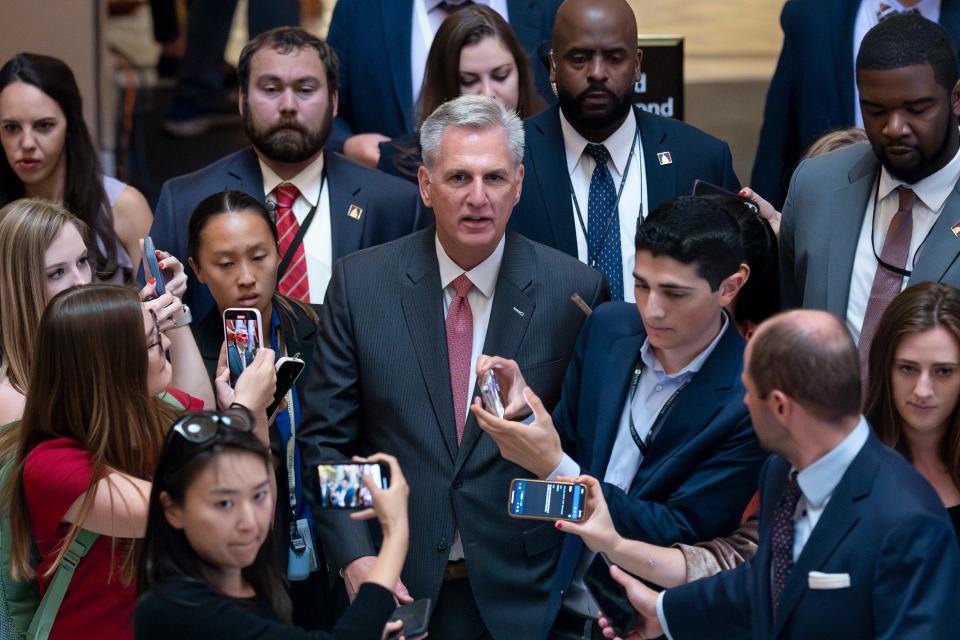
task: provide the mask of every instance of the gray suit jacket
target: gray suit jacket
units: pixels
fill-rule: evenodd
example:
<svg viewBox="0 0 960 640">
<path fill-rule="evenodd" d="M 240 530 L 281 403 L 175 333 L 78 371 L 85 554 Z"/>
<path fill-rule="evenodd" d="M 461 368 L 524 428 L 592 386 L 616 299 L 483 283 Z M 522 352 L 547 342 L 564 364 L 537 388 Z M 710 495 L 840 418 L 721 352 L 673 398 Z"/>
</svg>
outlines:
<svg viewBox="0 0 960 640">
<path fill-rule="evenodd" d="M 316 478 L 315 466 L 320 460 L 381 451 L 397 456 L 410 486 L 410 549 L 401 579 L 415 598 L 437 598 L 457 526 L 470 572 L 469 581 L 486 626 L 495 638 L 535 638 L 545 612 L 550 582 L 563 536 L 551 523 L 512 519 L 507 514 L 508 486 L 513 477 L 530 477 L 530 473 L 500 457 L 497 447 L 469 415 L 460 447 L 457 443 L 446 341 L 442 292 L 433 227 L 407 237 L 345 257 L 336 264 L 321 315 L 321 330 L 303 400 L 303 419 L 297 433 L 306 477 Z M 604 277 L 575 259 L 508 232 L 483 352 L 517 360 L 528 383 L 550 409 L 557 403 L 565 370 L 585 316 L 569 298 L 576 291 L 591 307 L 610 297 Z M 332 568 L 339 569 L 357 557 L 375 553 L 379 532 L 376 527 L 349 521 L 344 513 L 321 510 L 315 487 L 307 494 Z"/>
<path fill-rule="evenodd" d="M 842 318 L 846 317 L 850 285 L 858 238 L 880 165 L 868 143 L 859 144 L 802 162 L 793 175 L 784 208 L 780 234 L 780 259 L 781 299 L 784 308 L 798 307 L 824 309 Z M 918 251 L 909 284 L 933 280 L 960 288 L 960 239 L 950 230 L 960 219 L 960 190 L 955 186 L 929 235 Z"/>
</svg>

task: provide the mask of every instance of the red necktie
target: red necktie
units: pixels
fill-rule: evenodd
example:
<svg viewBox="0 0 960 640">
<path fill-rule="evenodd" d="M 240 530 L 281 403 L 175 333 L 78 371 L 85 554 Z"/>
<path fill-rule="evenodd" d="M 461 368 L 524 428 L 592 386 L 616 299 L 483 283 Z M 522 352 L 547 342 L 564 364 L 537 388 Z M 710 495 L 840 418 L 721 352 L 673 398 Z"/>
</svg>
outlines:
<svg viewBox="0 0 960 640">
<path fill-rule="evenodd" d="M 274 191 L 274 197 L 277 203 L 276 214 L 276 224 L 278 233 L 281 259 L 285 256 L 291 243 L 297 234 L 300 228 L 293 211 L 293 205 L 299 194 L 297 187 L 288 183 L 284 183 L 277 186 Z M 285 272 L 278 283 L 278 290 L 289 297 L 306 303 L 310 303 L 309 284 L 303 241 L 301 240 Z"/>
<path fill-rule="evenodd" d="M 903 276 L 888 270 L 878 263 L 861 329 L 858 347 L 861 364 L 862 384 L 866 388 L 870 347 L 882 314 L 893 299 L 902 290 Z M 898 210 L 889 225 L 880 257 L 884 263 L 905 269 L 912 237 L 912 210 L 917 198 L 911 189 L 900 186 Z"/>
<path fill-rule="evenodd" d="M 456 293 L 449 306 L 446 321 L 446 332 L 451 385 L 455 414 L 457 440 L 458 444 L 462 441 L 467 409 L 472 356 L 473 322 L 472 311 L 466 296 L 473 285 L 466 274 L 462 274 L 451 283 Z"/>
</svg>

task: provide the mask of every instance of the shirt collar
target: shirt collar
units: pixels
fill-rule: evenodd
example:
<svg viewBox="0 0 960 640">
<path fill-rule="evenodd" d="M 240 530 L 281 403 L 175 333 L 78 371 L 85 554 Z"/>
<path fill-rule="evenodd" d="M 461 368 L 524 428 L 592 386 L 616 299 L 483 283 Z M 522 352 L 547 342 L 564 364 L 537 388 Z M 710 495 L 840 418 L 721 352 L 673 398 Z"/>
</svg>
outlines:
<svg viewBox="0 0 960 640">
<path fill-rule="evenodd" d="M 425 8 L 428 13 L 434 9 L 440 4 L 445 1 L 449 4 L 455 5 L 460 4 L 467 0 L 423 0 L 423 4 Z M 481 0 L 474 0 L 474 4 L 487 4 L 490 2 Z"/>
<path fill-rule="evenodd" d="M 732 323 L 728 320 L 726 311 L 721 311 L 722 321 L 721 329 L 711 343 L 680 371 L 672 375 L 665 374 L 662 364 L 656 358 L 648 338 L 644 340 L 641 350 L 641 358 L 646 368 L 663 374 L 668 378 L 675 379 L 692 375 L 699 371 L 714 350 L 727 329 Z"/>
<path fill-rule="evenodd" d="M 899 12 L 905 12 L 915 9 L 919 10 L 921 15 L 928 18 L 933 12 L 939 8 L 942 0 L 921 0 L 913 7 L 905 7 L 899 0 L 875 0 L 873 4 L 875 5 L 874 16 L 882 3 L 893 7 Z"/>
<path fill-rule="evenodd" d="M 862 415 L 857 426 L 832 450 L 804 469 L 798 472 L 797 481 L 804 496 L 812 508 L 821 508 L 834 491 L 850 465 L 865 443 L 869 434 L 869 426 Z"/>
<path fill-rule="evenodd" d="M 960 177 L 960 149 L 948 164 L 936 172 L 911 185 L 897 179 L 890 175 L 885 167 L 881 171 L 880 183 L 878 191 L 881 199 L 885 198 L 902 185 L 912 189 L 920 201 L 935 214 L 939 213 L 949 195 L 954 189 Z"/>
<path fill-rule="evenodd" d="M 262 160 L 258 158 L 263 179 L 264 195 L 269 196 L 281 182 L 292 184 L 297 188 L 301 195 L 311 206 L 315 206 L 319 199 L 321 187 L 321 178 L 324 166 L 324 154 L 321 152 L 316 159 L 290 180 L 283 180 L 268 166 Z"/>
<path fill-rule="evenodd" d="M 629 115 L 617 130 L 601 143 L 606 147 L 610 155 L 618 175 L 622 176 L 625 171 L 632 150 L 634 146 L 634 141 L 637 131 L 637 120 L 631 108 L 630 118 Z M 580 134 L 566 118 L 561 108 L 559 112 L 562 132 L 566 154 L 568 172 L 572 174 L 583 157 L 585 149 L 589 141 Z"/>
<path fill-rule="evenodd" d="M 493 295 L 504 253 L 505 235 L 501 239 L 493 253 L 471 270 L 466 272 L 453 261 L 445 252 L 437 236 L 435 236 L 435 244 L 441 279 L 442 289 L 448 287 L 456 278 L 465 273 L 476 288 L 488 299 Z"/>
</svg>

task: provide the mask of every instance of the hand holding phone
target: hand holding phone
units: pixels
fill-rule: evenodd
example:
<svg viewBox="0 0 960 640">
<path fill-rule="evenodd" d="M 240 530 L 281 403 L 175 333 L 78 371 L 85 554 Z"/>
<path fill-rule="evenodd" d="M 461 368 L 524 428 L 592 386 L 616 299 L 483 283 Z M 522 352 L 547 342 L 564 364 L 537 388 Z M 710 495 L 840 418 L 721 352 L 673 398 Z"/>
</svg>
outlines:
<svg viewBox="0 0 960 640">
<path fill-rule="evenodd" d="M 295 357 L 282 357 L 275 365 L 277 378 L 276 383 L 276 388 L 273 401 L 267 408 L 266 413 L 268 421 L 272 421 L 280 406 L 285 397 L 301 374 L 305 367 L 304 361 Z"/>
<path fill-rule="evenodd" d="M 584 518 L 585 486 L 581 484 L 518 478 L 511 481 L 508 503 L 508 515 L 515 518 L 554 521 L 561 520 L 580 521 Z"/>
<path fill-rule="evenodd" d="M 240 376 L 253 361 L 258 350 L 264 346 L 261 313 L 255 308 L 228 308 L 223 312 L 224 334 L 227 350 L 227 358 L 230 371 L 231 386 L 235 386 Z"/>
<path fill-rule="evenodd" d="M 611 564 L 605 555 L 601 553 L 595 556 L 584 575 L 584 584 L 597 603 L 604 616 L 613 628 L 618 637 L 622 637 L 635 628 L 639 615 L 629 600 L 625 588 L 610 575 L 610 568 Z"/>
<path fill-rule="evenodd" d="M 493 368 L 487 370 L 480 386 L 481 395 L 483 399 L 484 408 L 498 417 L 503 418 L 505 413 L 499 385 L 496 379 Z"/>
<path fill-rule="evenodd" d="M 155 291 L 153 298 L 163 295 L 166 291 L 164 278 L 156 256 L 156 249 L 150 236 L 143 237 L 144 252 L 145 276 L 148 275 L 153 277 L 155 281 L 154 287 Z"/>
<path fill-rule="evenodd" d="M 373 497 L 369 489 L 362 481 L 363 476 L 369 476 L 376 485 L 384 489 L 389 488 L 390 470 L 387 465 L 379 463 L 331 462 L 317 465 L 321 499 L 321 507 L 325 509 L 355 509 L 373 507 Z"/>
<path fill-rule="evenodd" d="M 394 632 L 387 636 L 388 640 L 394 640 L 402 636 L 409 638 L 416 638 L 427 632 L 432 611 L 432 599 L 425 598 L 397 608 L 391 616 L 388 622 L 399 620 L 403 622 L 403 628 L 398 632 Z"/>
<path fill-rule="evenodd" d="M 497 356 L 480 355 L 477 362 L 477 377 L 485 410 L 507 420 L 521 420 L 530 415 L 531 410 L 522 394 L 526 384 L 518 365 L 515 361 Z"/>
</svg>

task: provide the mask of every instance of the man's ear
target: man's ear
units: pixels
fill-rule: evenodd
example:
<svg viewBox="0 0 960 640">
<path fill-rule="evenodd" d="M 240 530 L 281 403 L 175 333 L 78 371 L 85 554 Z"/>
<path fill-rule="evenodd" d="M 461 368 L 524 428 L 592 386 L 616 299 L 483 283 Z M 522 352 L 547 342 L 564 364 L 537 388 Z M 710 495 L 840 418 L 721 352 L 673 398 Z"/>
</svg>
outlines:
<svg viewBox="0 0 960 640">
<path fill-rule="evenodd" d="M 421 165 L 418 169 L 418 184 L 421 197 L 425 206 L 432 209 L 432 200 L 430 192 L 430 174 L 425 165 Z"/>
<path fill-rule="evenodd" d="M 238 110 L 242 118 L 245 114 L 244 106 L 245 102 L 245 91 L 241 88 L 238 92 Z"/>
<path fill-rule="evenodd" d="M 634 77 L 634 82 L 635 84 L 639 82 L 642 74 L 642 63 L 643 53 L 642 49 L 638 48 L 637 52 L 636 61 L 636 71 Z"/>
<path fill-rule="evenodd" d="M 525 174 L 525 172 L 523 164 L 520 164 L 517 170 L 517 181 L 516 192 L 514 202 L 515 207 L 518 203 L 521 196 L 523 179 Z"/>
<path fill-rule="evenodd" d="M 959 80 L 954 86 L 950 96 L 951 100 L 951 107 L 952 111 L 955 116 L 960 116 L 960 80 Z"/>
<path fill-rule="evenodd" d="M 182 507 L 174 502 L 167 492 L 163 490 L 159 497 L 160 502 L 163 508 L 165 517 L 169 525 L 176 529 L 183 529 Z"/>
<path fill-rule="evenodd" d="M 721 299 L 722 306 L 727 306 L 735 299 L 748 279 L 750 272 L 749 266 L 742 262 L 738 270 L 723 280 L 718 289 Z"/>
<path fill-rule="evenodd" d="M 548 54 L 549 64 L 549 82 L 556 83 L 557 69 L 554 49 L 553 51 L 552 47 Z"/>
<path fill-rule="evenodd" d="M 188 263 L 190 267 L 193 271 L 198 281 L 204 284 L 207 284 L 201 273 L 199 266 L 192 257 L 188 257 Z"/>
<path fill-rule="evenodd" d="M 776 416 L 780 422 L 786 424 L 789 420 L 793 411 L 793 407 L 791 399 L 784 393 L 777 389 L 773 389 L 768 395 L 767 400 L 768 408 L 772 414 Z"/>
<path fill-rule="evenodd" d="M 335 90 L 330 93 L 329 98 L 332 102 L 332 117 L 336 118 L 338 114 L 338 101 L 339 91 Z"/>
</svg>

